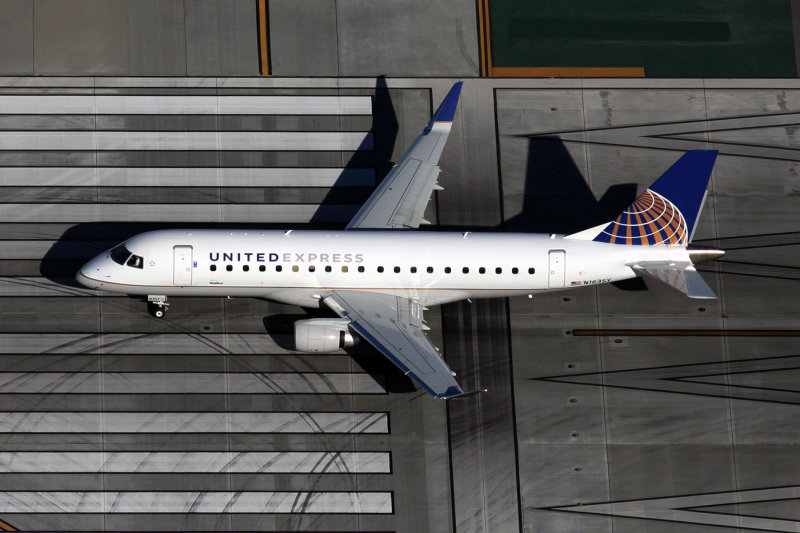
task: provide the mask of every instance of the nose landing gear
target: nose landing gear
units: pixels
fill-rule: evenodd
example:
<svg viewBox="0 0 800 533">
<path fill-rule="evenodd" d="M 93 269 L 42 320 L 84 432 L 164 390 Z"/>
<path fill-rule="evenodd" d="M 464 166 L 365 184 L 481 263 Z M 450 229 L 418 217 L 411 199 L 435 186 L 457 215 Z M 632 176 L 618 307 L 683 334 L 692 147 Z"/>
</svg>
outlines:
<svg viewBox="0 0 800 533">
<path fill-rule="evenodd" d="M 163 295 L 148 295 L 147 299 L 148 303 L 148 311 L 153 317 L 157 318 L 161 318 L 165 316 L 167 309 L 168 311 L 169 304 L 167 301 L 167 296 Z"/>
</svg>

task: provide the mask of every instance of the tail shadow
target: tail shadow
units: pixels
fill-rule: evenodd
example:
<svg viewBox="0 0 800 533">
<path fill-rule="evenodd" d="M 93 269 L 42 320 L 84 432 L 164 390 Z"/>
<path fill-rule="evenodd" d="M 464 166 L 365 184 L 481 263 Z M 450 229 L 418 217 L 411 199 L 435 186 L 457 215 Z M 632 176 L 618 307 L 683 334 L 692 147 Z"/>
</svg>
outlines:
<svg viewBox="0 0 800 533">
<path fill-rule="evenodd" d="M 616 184 L 608 188 L 598 201 L 560 138 L 551 136 L 529 137 L 524 192 L 521 212 L 505 221 L 503 227 L 505 231 L 565 234 L 571 234 L 612 220 L 637 198 L 637 185 L 633 183 Z M 646 290 L 646 286 L 641 278 L 622 281 L 613 284 L 622 290 Z"/>
<path fill-rule="evenodd" d="M 504 227 L 506 231 L 517 231 L 541 233 L 570 234 L 611 220 L 635 200 L 638 186 L 634 183 L 612 185 L 598 201 L 559 137 L 545 136 L 529 138 L 525 180 L 524 195 L 521 212 L 505 221 Z"/>
</svg>

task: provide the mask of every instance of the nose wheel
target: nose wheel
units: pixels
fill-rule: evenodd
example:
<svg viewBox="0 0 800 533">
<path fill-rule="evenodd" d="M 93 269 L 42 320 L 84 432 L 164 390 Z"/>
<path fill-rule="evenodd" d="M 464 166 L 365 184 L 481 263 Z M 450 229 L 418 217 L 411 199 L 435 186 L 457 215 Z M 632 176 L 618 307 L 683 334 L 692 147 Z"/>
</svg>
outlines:
<svg viewBox="0 0 800 533">
<path fill-rule="evenodd" d="M 169 303 L 167 303 L 167 297 L 158 295 L 156 296 L 148 295 L 148 312 L 155 318 L 162 318 L 164 317 L 169 306 Z"/>
</svg>

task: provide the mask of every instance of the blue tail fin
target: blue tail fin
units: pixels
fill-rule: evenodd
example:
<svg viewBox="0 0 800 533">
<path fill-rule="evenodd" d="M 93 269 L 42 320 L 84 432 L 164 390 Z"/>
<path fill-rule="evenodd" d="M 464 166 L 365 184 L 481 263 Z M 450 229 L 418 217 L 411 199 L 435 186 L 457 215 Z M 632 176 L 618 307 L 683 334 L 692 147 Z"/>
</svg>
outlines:
<svg viewBox="0 0 800 533">
<path fill-rule="evenodd" d="M 685 245 L 690 242 L 705 197 L 706 189 L 718 151 L 698 151 L 687 152 L 612 222 L 574 235 L 569 237 L 625 245 Z"/>
</svg>

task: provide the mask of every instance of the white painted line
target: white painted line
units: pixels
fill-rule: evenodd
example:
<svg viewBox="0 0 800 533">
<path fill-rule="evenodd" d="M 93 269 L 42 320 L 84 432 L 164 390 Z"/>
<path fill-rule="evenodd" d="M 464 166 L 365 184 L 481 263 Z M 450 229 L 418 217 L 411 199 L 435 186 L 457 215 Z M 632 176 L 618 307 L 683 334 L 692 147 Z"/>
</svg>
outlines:
<svg viewBox="0 0 800 533">
<path fill-rule="evenodd" d="M 391 473 L 390 454 L 386 452 L 309 452 L 305 451 L 285 452 L 40 452 L 0 452 L 0 473 L 208 473 L 254 473 L 265 474 L 288 473 L 348 474 L 355 473 Z"/>
<path fill-rule="evenodd" d="M 199 131 L 193 132 L 171 131 L 0 131 L 0 150 L 45 150 L 68 151 L 82 150 L 95 151 L 167 150 L 190 151 L 244 150 L 263 151 L 342 151 L 373 150 L 372 134 L 368 132 L 276 132 L 272 131 L 234 132 Z"/>
<path fill-rule="evenodd" d="M 0 95 L 0 114 L 43 114 L 60 115 L 77 114 L 182 115 L 187 114 L 200 115 L 370 115 L 372 111 L 371 97 L 367 96 L 177 96 L 81 95 Z"/>
<path fill-rule="evenodd" d="M 0 277 L 0 297 L 63 297 L 98 296 L 98 291 L 90 289 L 76 287 L 72 286 L 74 283 L 73 278 L 51 279 L 40 277 Z"/>
<path fill-rule="evenodd" d="M 384 413 L 304 412 L 247 413 L 160 412 L 0 412 L 0 433 L 222 433 L 388 433 L 388 415 Z"/>
<path fill-rule="evenodd" d="M 358 211 L 359 205 L 278 204 L 71 204 L 29 204 L 7 203 L 0 210 L 0 223 L 60 223 L 121 222 L 147 222 L 158 221 L 162 222 L 199 223 L 306 223 L 315 218 L 320 222 L 346 222 Z"/>
<path fill-rule="evenodd" d="M 184 514 L 211 513 L 216 514 L 255 513 L 389 513 L 393 511 L 391 492 L 168 492 L 152 492 L 130 491 L 123 492 L 7 491 L 0 493 L 0 514 L 21 513 L 167 513 Z"/>
<path fill-rule="evenodd" d="M 229 354 L 233 355 L 274 354 L 294 353 L 279 346 L 270 334 L 258 333 L 189 333 L 185 334 L 171 333 L 119 333 L 105 332 L 101 335 L 93 333 L 0 333 L 0 354 L 31 354 L 46 353 L 51 354 L 100 353 L 117 354 L 160 355 Z M 325 372 L 332 368 L 339 370 L 339 366 L 320 368 L 316 364 L 314 368 L 303 367 L 304 370 Z M 62 316 L 72 313 L 71 309 L 52 310 L 52 312 Z M 290 332 L 281 337 L 288 341 L 294 335 Z M 342 357 L 350 361 L 349 356 L 342 352 Z M 335 361 L 331 356 L 326 356 L 326 360 Z M 140 313 L 146 314 L 144 304 Z"/>
<path fill-rule="evenodd" d="M 729 528 L 737 530 L 747 530 L 777 532 L 800 532 L 800 522 L 789 513 L 782 514 L 787 518 L 763 516 L 748 516 L 748 511 L 752 513 L 750 504 L 768 504 L 779 502 L 791 505 L 790 500 L 800 499 L 800 486 L 786 486 L 773 488 L 744 490 L 700 494 L 685 496 L 679 495 L 660 498 L 651 498 L 559 507 L 552 509 L 556 511 L 633 518 L 641 520 L 657 520 L 662 522 L 687 523 L 695 527 L 708 525 L 714 528 Z M 717 509 L 709 512 L 702 508 L 717 507 Z M 680 529 L 676 524 L 670 527 L 675 530 Z"/>
<path fill-rule="evenodd" d="M 371 187 L 375 185 L 375 174 L 373 169 L 365 168 L 197 168 L 171 168 L 85 167 L 3 167 L 0 173 L 0 186 L 30 187 L 35 186 L 106 187 L 296 187 Z"/>
<path fill-rule="evenodd" d="M 385 392 L 384 387 L 370 375 L 365 373 L 277 373 L 131 372 L 2 372 L 0 376 L 0 394 L 227 394 L 356 394 Z"/>
<path fill-rule="evenodd" d="M 67 241 L 61 242 L 49 240 L 33 241 L 27 240 L 11 241 L 1 240 L 0 245 L 0 256 L 5 260 L 19 260 L 42 259 L 46 257 L 50 260 L 88 260 L 122 241 Z M 0 283 L 6 280 L 22 279 L 20 278 L 0 278 Z M 33 282 L 36 278 L 30 277 L 28 281 Z"/>
</svg>

